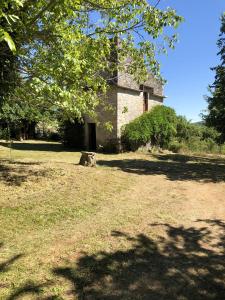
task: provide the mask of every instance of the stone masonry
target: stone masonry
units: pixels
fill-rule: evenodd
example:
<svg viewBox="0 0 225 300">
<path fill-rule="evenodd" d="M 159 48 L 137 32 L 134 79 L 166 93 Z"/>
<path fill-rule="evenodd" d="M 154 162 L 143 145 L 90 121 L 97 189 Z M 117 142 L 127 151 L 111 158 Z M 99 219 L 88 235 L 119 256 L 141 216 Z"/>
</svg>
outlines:
<svg viewBox="0 0 225 300">
<path fill-rule="evenodd" d="M 163 85 L 151 76 L 147 82 L 143 86 L 141 91 L 140 85 L 136 84 L 132 79 L 127 76 L 120 76 L 117 84 L 112 85 L 107 95 L 105 102 L 111 106 L 112 110 L 108 111 L 103 108 L 105 107 L 99 107 L 97 112 L 96 131 L 96 142 L 97 148 L 101 148 L 101 147 L 114 150 L 118 149 L 120 142 L 122 127 L 139 116 L 144 113 L 144 92 L 148 94 L 148 110 L 149 110 L 156 105 L 163 105 Z M 89 149 L 88 144 L 88 128 L 87 124 L 94 121 L 86 118 L 85 126 L 86 130 L 86 148 Z M 103 125 L 107 122 L 111 122 L 113 129 L 112 131 L 108 131 Z"/>
</svg>

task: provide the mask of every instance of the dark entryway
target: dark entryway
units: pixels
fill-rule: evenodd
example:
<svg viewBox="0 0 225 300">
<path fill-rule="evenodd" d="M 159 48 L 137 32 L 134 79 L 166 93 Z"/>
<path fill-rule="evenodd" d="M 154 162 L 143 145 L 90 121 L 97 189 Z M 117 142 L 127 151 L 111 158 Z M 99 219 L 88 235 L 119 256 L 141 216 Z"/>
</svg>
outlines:
<svg viewBox="0 0 225 300">
<path fill-rule="evenodd" d="M 66 146 L 75 148 L 75 149 L 79 150 L 83 150 L 85 146 L 85 128 L 83 123 L 80 123 L 77 121 L 72 122 L 66 121 L 62 127 L 63 137 L 63 142 Z"/>
<path fill-rule="evenodd" d="M 88 147 L 90 151 L 95 151 L 96 149 L 96 124 L 94 123 L 88 123 Z"/>
</svg>

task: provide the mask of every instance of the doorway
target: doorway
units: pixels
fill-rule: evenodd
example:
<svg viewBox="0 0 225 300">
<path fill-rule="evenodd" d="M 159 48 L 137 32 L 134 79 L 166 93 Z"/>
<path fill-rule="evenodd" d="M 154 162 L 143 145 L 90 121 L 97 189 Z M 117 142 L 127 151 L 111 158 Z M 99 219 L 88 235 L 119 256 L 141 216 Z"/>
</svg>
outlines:
<svg viewBox="0 0 225 300">
<path fill-rule="evenodd" d="M 94 123 L 88 123 L 88 150 L 92 151 L 96 151 L 96 124 Z"/>
</svg>

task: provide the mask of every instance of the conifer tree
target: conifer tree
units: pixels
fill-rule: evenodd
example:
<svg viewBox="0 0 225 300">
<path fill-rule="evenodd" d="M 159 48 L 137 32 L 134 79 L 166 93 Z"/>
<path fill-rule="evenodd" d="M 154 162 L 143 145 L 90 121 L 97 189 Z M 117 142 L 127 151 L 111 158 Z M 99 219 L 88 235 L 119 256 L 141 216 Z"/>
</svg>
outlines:
<svg viewBox="0 0 225 300">
<path fill-rule="evenodd" d="M 215 127 L 221 134 L 221 142 L 225 142 L 225 12 L 221 18 L 221 26 L 219 38 L 217 43 L 219 50 L 218 54 L 220 57 L 220 64 L 212 69 L 216 74 L 214 83 L 210 87 L 211 92 L 211 96 L 207 97 L 209 115 L 205 116 L 206 124 L 209 126 Z"/>
</svg>

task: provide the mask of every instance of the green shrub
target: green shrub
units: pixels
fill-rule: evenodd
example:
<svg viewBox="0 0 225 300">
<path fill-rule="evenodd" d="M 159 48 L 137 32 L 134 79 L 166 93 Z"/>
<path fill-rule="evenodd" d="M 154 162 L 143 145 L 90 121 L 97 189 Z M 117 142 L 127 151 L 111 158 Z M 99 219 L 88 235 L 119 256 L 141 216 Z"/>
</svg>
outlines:
<svg viewBox="0 0 225 300">
<path fill-rule="evenodd" d="M 180 142 L 188 140 L 191 136 L 192 135 L 191 128 L 191 124 L 186 118 L 182 116 L 178 116 L 177 119 L 177 126 L 176 131 L 177 131 L 176 135 L 176 139 Z"/>
<path fill-rule="evenodd" d="M 220 154 L 221 154 L 225 155 L 225 144 L 221 144 L 223 145 L 220 145 Z"/>
<path fill-rule="evenodd" d="M 184 149 L 185 145 L 182 143 L 175 140 L 171 142 L 170 142 L 168 146 L 168 149 L 173 152 L 176 153 L 181 153 Z"/>
<path fill-rule="evenodd" d="M 223 154 L 223 150 L 225 155 L 225 146 L 221 145 L 221 146 L 216 143 L 213 139 L 209 138 L 204 140 L 199 138 L 200 137 L 193 136 L 188 139 L 188 141 L 179 142 L 178 140 L 173 140 L 169 145 L 169 150 L 175 153 L 206 153 Z"/>
<path fill-rule="evenodd" d="M 221 134 L 215 129 L 213 127 L 201 126 L 200 127 L 201 133 L 201 137 L 203 140 L 208 139 L 210 139 L 217 143 L 220 139 Z"/>
<path fill-rule="evenodd" d="M 219 141 L 220 135 L 214 128 L 203 125 L 193 124 L 184 117 L 182 116 L 178 116 L 177 119 L 177 133 L 176 137 L 179 142 L 186 141 L 194 137 L 198 138 L 201 140 L 205 140 L 210 139 L 217 143 Z"/>
<path fill-rule="evenodd" d="M 9 140 L 10 139 L 8 129 L 6 128 L 2 129 L 4 128 L 0 128 L 0 139 Z"/>
<path fill-rule="evenodd" d="M 136 150 L 140 147 L 145 145 L 150 142 L 152 146 L 167 148 L 176 153 L 194 152 L 197 153 L 225 153 L 225 146 L 217 144 L 220 138 L 220 134 L 213 128 L 197 124 L 193 124 L 184 117 L 182 116 L 176 116 L 175 112 L 173 109 L 163 106 L 156 106 L 151 111 L 144 114 L 128 124 L 123 128 L 122 135 L 122 142 L 125 146 L 124 148 L 128 150 Z"/>
<path fill-rule="evenodd" d="M 135 150 L 139 148 L 141 146 L 149 142 L 151 134 L 151 127 L 147 113 L 146 113 L 141 116 L 137 118 L 133 121 L 126 125 L 122 130 L 122 142 L 124 146 L 127 150 Z"/>
<path fill-rule="evenodd" d="M 216 143 L 216 142 L 211 139 L 211 138 L 203 140 L 198 137 L 191 137 L 187 143 L 188 148 L 191 152 L 206 153 L 214 153 L 219 151 L 219 147 Z"/>
<path fill-rule="evenodd" d="M 164 106 L 156 106 L 149 112 L 145 113 L 128 124 L 123 128 L 122 135 L 122 141 L 125 146 L 126 150 L 135 150 L 142 146 L 143 146 L 150 142 L 153 145 L 163 147 L 167 147 L 169 143 L 176 134 L 176 124 L 177 120 L 176 115 L 174 110 L 168 107 Z"/>
</svg>

